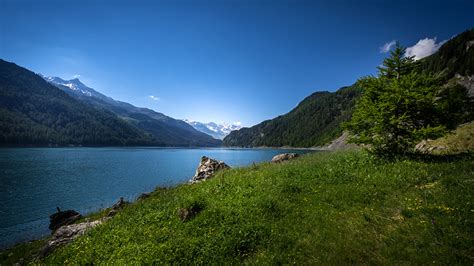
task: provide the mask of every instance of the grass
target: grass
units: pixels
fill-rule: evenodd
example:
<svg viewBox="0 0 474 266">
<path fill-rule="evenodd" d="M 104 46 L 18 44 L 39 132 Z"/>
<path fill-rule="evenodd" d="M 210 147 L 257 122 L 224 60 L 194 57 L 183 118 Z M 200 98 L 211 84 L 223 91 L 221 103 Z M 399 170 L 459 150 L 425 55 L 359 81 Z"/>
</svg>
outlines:
<svg viewBox="0 0 474 266">
<path fill-rule="evenodd" d="M 439 151 L 434 151 L 435 154 L 451 154 L 466 153 L 470 153 L 474 152 L 474 122 L 470 122 L 460 126 L 455 130 L 451 133 L 441 138 L 434 140 L 428 142 L 432 146 L 442 146 L 447 148 Z"/>
<path fill-rule="evenodd" d="M 11 248 L 6 250 L 0 251 L 0 265 L 13 265 L 16 263 L 20 264 L 25 264 L 29 262 L 37 260 L 40 252 L 43 246 L 47 243 L 47 238 L 44 239 L 36 240 L 18 244 Z"/>
<path fill-rule="evenodd" d="M 222 171 L 213 179 L 193 185 L 184 184 L 171 189 L 157 190 L 148 198 L 130 205 L 105 224 L 99 226 L 69 245 L 59 249 L 39 262 L 50 264 L 127 264 L 150 263 L 203 264 L 351 264 L 355 263 L 374 264 L 474 264 L 474 164 L 471 157 L 453 160 L 422 161 L 408 160 L 388 161 L 378 160 L 363 152 L 348 152 L 320 153 L 307 155 L 295 160 L 279 164 L 264 163 L 252 167 Z M 182 213 L 191 213 L 183 220 Z"/>
</svg>

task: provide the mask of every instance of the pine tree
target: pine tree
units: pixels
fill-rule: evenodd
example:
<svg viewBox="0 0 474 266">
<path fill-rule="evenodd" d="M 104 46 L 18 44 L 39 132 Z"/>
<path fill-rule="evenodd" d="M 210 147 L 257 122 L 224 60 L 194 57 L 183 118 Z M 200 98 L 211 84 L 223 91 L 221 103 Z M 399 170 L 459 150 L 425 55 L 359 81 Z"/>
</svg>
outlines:
<svg viewBox="0 0 474 266">
<path fill-rule="evenodd" d="M 429 74 L 423 74 L 417 71 L 417 64 L 412 57 L 404 57 L 405 49 L 398 45 L 391 53 L 390 57 L 385 59 L 377 77 L 371 76 L 360 79 L 356 84 L 362 89 L 363 93 L 357 104 L 351 120 L 345 126 L 353 136 L 350 141 L 361 144 L 369 144 L 376 153 L 383 154 L 403 154 L 412 151 L 415 144 L 419 141 L 426 138 L 434 138 L 442 135 L 446 129 L 440 119 L 437 94 L 441 87 L 440 80 Z"/>
<path fill-rule="evenodd" d="M 390 53 L 390 57 L 385 58 L 382 66 L 378 67 L 379 72 L 380 76 L 383 76 L 387 78 L 394 78 L 399 79 L 401 75 L 407 74 L 415 70 L 418 64 L 415 63 L 414 56 L 410 57 L 406 57 L 405 54 L 406 49 L 405 49 L 397 43 L 394 49 Z"/>
</svg>

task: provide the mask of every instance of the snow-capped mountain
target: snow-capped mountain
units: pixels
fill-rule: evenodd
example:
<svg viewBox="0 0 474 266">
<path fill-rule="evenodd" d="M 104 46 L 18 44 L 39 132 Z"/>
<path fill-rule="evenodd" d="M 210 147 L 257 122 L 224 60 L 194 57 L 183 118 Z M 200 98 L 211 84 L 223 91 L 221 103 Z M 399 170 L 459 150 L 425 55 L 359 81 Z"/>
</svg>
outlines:
<svg viewBox="0 0 474 266">
<path fill-rule="evenodd" d="M 41 76 L 44 80 L 65 92 L 72 97 L 86 104 L 94 107 L 101 111 L 106 110 L 118 116 L 123 122 L 130 123 L 137 130 L 144 131 L 152 137 L 151 141 L 160 146 L 219 146 L 221 141 L 196 129 L 191 125 L 181 120 L 175 119 L 166 115 L 147 108 L 138 107 L 126 102 L 119 101 L 105 95 L 85 85 L 78 79 L 66 80 L 56 77 L 49 77 Z"/>
<path fill-rule="evenodd" d="M 238 130 L 242 127 L 240 122 L 238 122 L 231 124 L 226 123 L 218 124 L 213 122 L 205 123 L 200 122 L 196 121 L 191 121 L 186 119 L 182 120 L 186 122 L 195 128 L 197 130 L 212 136 L 213 137 L 217 139 L 222 139 L 230 133 L 231 131 Z"/>
<path fill-rule="evenodd" d="M 71 93 L 72 92 L 73 92 L 80 95 L 81 96 L 94 97 L 104 100 L 112 100 L 112 99 L 100 93 L 89 87 L 88 87 L 84 84 L 77 78 L 69 80 L 64 80 L 58 77 L 47 77 L 43 76 L 44 79 L 48 82 L 53 84 L 54 85 L 63 89 L 65 88 L 69 88 Z"/>
</svg>

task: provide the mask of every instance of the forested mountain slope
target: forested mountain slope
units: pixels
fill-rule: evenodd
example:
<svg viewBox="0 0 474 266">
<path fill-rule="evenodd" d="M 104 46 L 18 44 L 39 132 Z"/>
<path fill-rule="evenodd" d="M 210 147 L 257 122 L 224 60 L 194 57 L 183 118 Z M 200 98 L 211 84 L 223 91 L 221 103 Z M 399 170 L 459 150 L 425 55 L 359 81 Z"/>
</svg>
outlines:
<svg viewBox="0 0 474 266">
<path fill-rule="evenodd" d="M 39 76 L 32 72 L 15 64 L 0 60 L 0 144 L 5 145 L 129 145 L 148 145 L 152 143 L 152 139 L 149 135 L 126 122 L 112 113 L 97 109 L 75 100 L 59 89 L 45 81 Z"/>
<path fill-rule="evenodd" d="M 342 88 L 335 92 L 316 92 L 302 101 L 295 109 L 284 115 L 268 120 L 249 128 L 243 128 L 228 135 L 223 141 L 223 145 L 245 147 L 267 146 L 278 147 L 282 146 L 305 147 L 319 146 L 325 144 L 339 136 L 342 132 L 341 123 L 349 119 L 356 101 L 362 91 L 354 86 Z M 459 83 L 473 92 L 474 79 L 470 78 L 474 73 L 474 29 L 470 29 L 449 40 L 434 54 L 421 60 L 419 65 L 422 71 L 437 73 L 447 82 L 453 83 Z"/>
<path fill-rule="evenodd" d="M 72 86 L 68 87 L 64 85 L 52 85 L 36 74 L 15 64 L 0 60 L 0 145 L 27 146 L 43 146 L 48 145 L 123 146 L 217 146 L 221 142 L 203 133 L 199 132 L 183 121 L 179 121 L 148 109 L 136 107 L 130 104 L 116 101 L 82 85 L 79 80 L 74 80 L 78 86 L 76 90 L 80 95 L 71 90 Z"/>
<path fill-rule="evenodd" d="M 228 136 L 224 138 L 223 144 L 226 146 L 240 146 L 244 147 L 265 146 L 277 147 L 281 146 L 308 147 L 321 145 L 337 137 L 341 132 L 340 124 L 349 118 L 356 99 L 360 92 L 355 86 L 341 88 L 335 92 L 316 92 L 304 99 L 298 106 L 288 113 L 271 120 L 268 120 L 250 128 L 245 128 L 231 132 Z"/>
<path fill-rule="evenodd" d="M 421 60 L 421 64 L 424 71 L 442 74 L 447 80 L 453 77 L 457 74 L 464 76 L 469 76 L 474 75 L 474 27 L 473 29 L 467 30 L 451 39 L 440 47 L 440 48 L 436 53 Z"/>
<path fill-rule="evenodd" d="M 163 114 L 147 108 L 141 108 L 125 102 L 118 101 L 104 95 L 85 85 L 77 79 L 69 80 L 63 80 L 56 77 L 52 78 L 50 77 L 45 79 L 73 97 L 89 105 L 99 109 L 110 111 L 151 136 L 155 142 L 162 146 L 202 146 L 207 147 L 220 145 L 222 141 L 214 139 L 210 136 L 195 129 L 190 125 L 184 121 L 172 118 Z"/>
</svg>

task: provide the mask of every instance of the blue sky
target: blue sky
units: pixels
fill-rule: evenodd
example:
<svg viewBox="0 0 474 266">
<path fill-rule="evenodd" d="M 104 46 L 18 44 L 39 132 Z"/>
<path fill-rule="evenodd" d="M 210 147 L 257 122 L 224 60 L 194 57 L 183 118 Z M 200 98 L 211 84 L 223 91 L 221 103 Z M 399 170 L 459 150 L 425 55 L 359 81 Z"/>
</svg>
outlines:
<svg viewBox="0 0 474 266">
<path fill-rule="evenodd" d="M 342 86 L 350 85 L 362 76 L 375 73 L 375 69 L 386 55 L 380 50 L 395 39 L 405 46 L 415 46 L 410 50 L 414 55 L 430 53 L 438 47 L 440 42 L 474 26 L 474 1 L 278 1 L 259 1 L 237 0 L 207 1 L 48 1 L 1 0 L 0 5 L 0 57 L 42 74 L 70 79 L 77 76 L 87 85 L 113 98 L 153 109 L 176 118 L 184 118 L 206 122 L 231 122 L 241 121 L 244 126 L 249 126 L 288 112 L 302 99 L 315 91 L 326 90 L 333 91 Z"/>
</svg>

